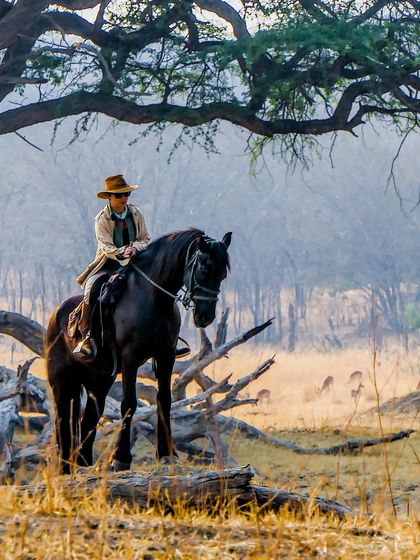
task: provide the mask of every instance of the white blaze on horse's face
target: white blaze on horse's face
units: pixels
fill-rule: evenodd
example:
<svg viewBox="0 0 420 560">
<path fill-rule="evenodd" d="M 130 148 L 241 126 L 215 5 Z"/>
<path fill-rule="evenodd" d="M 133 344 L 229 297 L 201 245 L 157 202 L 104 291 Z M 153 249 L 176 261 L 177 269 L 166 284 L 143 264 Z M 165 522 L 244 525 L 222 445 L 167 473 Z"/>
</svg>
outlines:
<svg viewBox="0 0 420 560">
<path fill-rule="evenodd" d="M 194 304 L 193 314 L 195 326 L 199 328 L 205 328 L 214 321 L 215 317 L 217 301 L 221 283 L 226 278 L 229 265 L 229 260 L 227 250 L 231 241 L 231 233 L 226 233 L 221 242 L 212 240 L 199 236 L 197 240 L 197 257 L 191 271 L 189 287 L 191 291 L 192 300 Z"/>
</svg>

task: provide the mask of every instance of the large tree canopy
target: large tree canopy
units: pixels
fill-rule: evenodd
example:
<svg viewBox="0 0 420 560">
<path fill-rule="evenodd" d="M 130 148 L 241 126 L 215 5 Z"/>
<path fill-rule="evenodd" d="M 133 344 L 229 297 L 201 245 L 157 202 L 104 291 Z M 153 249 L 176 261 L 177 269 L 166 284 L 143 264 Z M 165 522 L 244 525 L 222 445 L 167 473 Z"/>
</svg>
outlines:
<svg viewBox="0 0 420 560">
<path fill-rule="evenodd" d="M 398 1 L 376 0 L 325 1 L 307 0 L 244 0 L 240 1 L 206 0 L 143 1 L 135 0 L 0 0 L 0 134 L 6 134 L 34 124 L 75 115 L 105 114 L 118 120 L 139 124 L 181 123 L 191 128 L 225 120 L 242 127 L 265 140 L 280 136 L 283 140 L 343 130 L 352 131 L 373 115 L 394 124 L 401 130 L 415 126 L 420 108 L 420 63 L 419 40 L 420 2 L 414 0 Z"/>
</svg>

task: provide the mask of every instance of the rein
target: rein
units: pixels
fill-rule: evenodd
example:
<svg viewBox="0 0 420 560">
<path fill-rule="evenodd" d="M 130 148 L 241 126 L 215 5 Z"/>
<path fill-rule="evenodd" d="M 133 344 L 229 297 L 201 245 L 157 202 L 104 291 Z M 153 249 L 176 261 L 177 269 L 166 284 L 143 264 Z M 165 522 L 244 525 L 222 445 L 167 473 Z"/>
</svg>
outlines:
<svg viewBox="0 0 420 560">
<path fill-rule="evenodd" d="M 152 285 L 156 288 L 160 290 L 167 295 L 175 300 L 175 302 L 182 301 L 183 297 L 183 296 L 171 293 L 151 279 L 147 274 L 136 265 L 134 263 L 130 263 L 130 268 L 134 269 L 136 272 Z"/>
<path fill-rule="evenodd" d="M 194 252 L 191 258 L 188 258 L 191 248 L 195 241 L 194 239 L 190 244 L 187 250 L 185 267 L 184 268 L 184 279 L 185 277 L 185 273 L 191 266 L 191 273 L 188 287 L 182 287 L 183 294 L 173 294 L 154 281 L 140 268 L 135 263 L 130 263 L 130 267 L 132 268 L 149 283 L 173 299 L 176 303 L 181 302 L 186 310 L 190 309 L 194 305 L 194 300 L 217 301 L 220 290 L 213 290 L 200 285 L 196 280 L 195 275 L 195 269 L 197 265 L 199 253 L 198 249 Z M 212 294 L 208 296 L 204 295 L 193 295 L 196 289 Z M 193 285 L 193 280 L 196 283 Z"/>
</svg>

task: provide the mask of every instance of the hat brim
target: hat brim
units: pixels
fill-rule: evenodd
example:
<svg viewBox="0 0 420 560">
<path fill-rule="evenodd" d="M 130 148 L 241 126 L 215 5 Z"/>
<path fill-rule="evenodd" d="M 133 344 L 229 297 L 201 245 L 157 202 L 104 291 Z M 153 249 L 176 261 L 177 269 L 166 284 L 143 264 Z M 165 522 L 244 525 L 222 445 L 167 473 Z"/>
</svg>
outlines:
<svg viewBox="0 0 420 560">
<path fill-rule="evenodd" d="M 126 192 L 130 192 L 138 189 L 140 187 L 137 185 L 127 185 L 127 186 L 123 188 L 100 191 L 97 195 L 98 198 L 105 199 L 109 197 L 106 195 L 112 194 L 116 194 Z"/>
</svg>

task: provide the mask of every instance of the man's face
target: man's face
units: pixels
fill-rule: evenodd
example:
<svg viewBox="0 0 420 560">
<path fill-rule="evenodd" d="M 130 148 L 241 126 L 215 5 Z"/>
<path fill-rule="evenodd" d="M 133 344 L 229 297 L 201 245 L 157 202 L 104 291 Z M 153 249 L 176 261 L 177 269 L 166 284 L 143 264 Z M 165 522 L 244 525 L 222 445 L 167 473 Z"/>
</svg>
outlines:
<svg viewBox="0 0 420 560">
<path fill-rule="evenodd" d="M 112 194 L 110 195 L 110 199 L 111 207 L 118 213 L 122 213 L 124 210 L 127 204 L 129 196 L 130 196 L 131 192 L 122 192 L 124 193 Z"/>
</svg>

